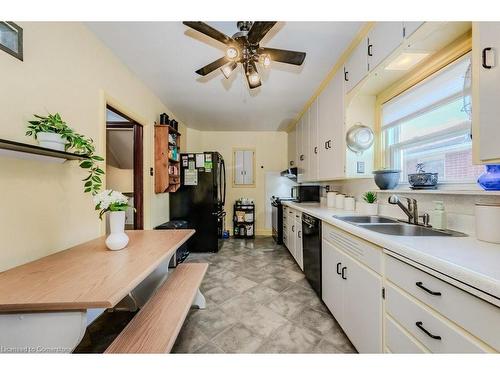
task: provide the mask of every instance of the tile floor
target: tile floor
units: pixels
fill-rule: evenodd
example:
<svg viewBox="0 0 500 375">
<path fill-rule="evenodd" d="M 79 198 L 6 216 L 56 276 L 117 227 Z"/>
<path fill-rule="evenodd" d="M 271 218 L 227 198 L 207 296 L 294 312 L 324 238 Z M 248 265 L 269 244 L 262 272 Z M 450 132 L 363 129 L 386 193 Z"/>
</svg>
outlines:
<svg viewBox="0 0 500 375">
<path fill-rule="evenodd" d="M 272 237 L 258 237 L 254 240 L 226 240 L 220 252 L 216 254 L 192 254 L 188 257 L 187 262 L 208 262 L 210 266 L 200 288 L 207 299 L 207 308 L 203 310 L 191 309 L 173 349 L 173 353 L 352 353 L 356 351 L 338 324 L 309 285 L 302 272 L 289 253 L 283 246 L 274 244 Z"/>
</svg>

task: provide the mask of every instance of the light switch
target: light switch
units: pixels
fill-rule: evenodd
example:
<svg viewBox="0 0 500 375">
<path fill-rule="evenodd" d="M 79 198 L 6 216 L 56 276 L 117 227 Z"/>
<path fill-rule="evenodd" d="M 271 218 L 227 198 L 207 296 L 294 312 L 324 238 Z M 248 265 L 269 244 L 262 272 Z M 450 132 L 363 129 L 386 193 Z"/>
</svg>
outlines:
<svg viewBox="0 0 500 375">
<path fill-rule="evenodd" d="M 360 174 L 364 174 L 365 172 L 365 162 L 361 161 L 358 161 L 357 164 L 357 173 Z"/>
</svg>

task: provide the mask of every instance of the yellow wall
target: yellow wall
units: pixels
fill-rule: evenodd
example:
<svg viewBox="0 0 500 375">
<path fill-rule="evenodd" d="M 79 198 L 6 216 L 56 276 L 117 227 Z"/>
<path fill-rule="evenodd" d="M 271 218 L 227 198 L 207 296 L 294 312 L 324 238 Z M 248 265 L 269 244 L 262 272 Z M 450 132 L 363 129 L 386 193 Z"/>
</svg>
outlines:
<svg viewBox="0 0 500 375">
<path fill-rule="evenodd" d="M 106 188 L 116 190 L 125 193 L 133 193 L 134 189 L 133 188 L 134 176 L 133 169 L 127 169 L 117 168 L 111 165 L 106 165 Z"/>
<path fill-rule="evenodd" d="M 269 230 L 264 229 L 265 223 L 265 207 L 271 203 L 265 200 L 265 173 L 271 171 L 281 171 L 287 167 L 287 134 L 283 132 L 237 132 L 201 131 L 188 129 L 187 151 L 191 152 L 208 151 L 217 151 L 221 153 L 225 161 L 227 174 L 226 179 L 227 183 L 226 210 L 228 214 L 226 218 L 226 228 L 232 232 L 232 225 L 233 205 L 236 200 L 241 197 L 254 198 L 256 206 L 256 234 L 270 234 Z M 233 148 L 248 148 L 255 149 L 256 171 L 255 187 L 232 187 L 234 166 L 233 159 Z"/>
<path fill-rule="evenodd" d="M 31 139 L 24 136 L 26 124 L 33 113 L 44 114 L 58 111 L 75 130 L 93 138 L 101 155 L 105 155 L 105 105 L 107 101 L 117 109 L 133 118 L 144 126 L 144 167 L 145 229 L 168 220 L 168 194 L 154 195 L 154 182 L 148 171 L 154 162 L 152 125 L 162 111 L 175 117 L 145 85 L 135 76 L 81 23 L 18 23 L 24 30 L 24 63 L 0 51 L 0 74 L 2 85 L 0 92 L 0 138 L 31 143 Z M 58 164 L 29 160 L 21 160 L 0 156 L 0 236 L 1 240 L 0 271 L 35 259 L 96 237 L 102 233 L 103 227 L 94 209 L 90 195 L 82 193 L 82 179 L 86 174 L 74 161 Z M 185 126 L 181 125 L 181 132 L 186 131 Z M 184 147 L 187 139 L 182 139 Z"/>
</svg>

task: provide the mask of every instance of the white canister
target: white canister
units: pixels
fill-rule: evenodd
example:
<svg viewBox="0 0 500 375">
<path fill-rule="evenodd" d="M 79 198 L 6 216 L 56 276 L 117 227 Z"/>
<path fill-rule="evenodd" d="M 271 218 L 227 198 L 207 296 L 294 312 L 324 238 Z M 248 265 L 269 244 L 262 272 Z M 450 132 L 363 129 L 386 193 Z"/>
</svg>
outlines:
<svg viewBox="0 0 500 375">
<path fill-rule="evenodd" d="M 355 211 L 355 198 L 351 196 L 346 196 L 344 200 L 344 209 L 348 211 Z"/>
<path fill-rule="evenodd" d="M 336 206 L 336 198 L 337 192 L 332 191 L 328 191 L 330 192 L 327 192 L 327 207 L 330 208 L 335 208 Z"/>
<path fill-rule="evenodd" d="M 477 203 L 475 206 L 475 227 L 476 237 L 478 240 L 490 242 L 495 243 L 500 243 L 500 232 L 498 228 L 498 223 L 500 223 L 500 204 Z"/>
<path fill-rule="evenodd" d="M 340 209 L 344 209 L 344 205 L 345 195 L 343 194 L 337 194 L 335 197 L 335 208 Z"/>
</svg>

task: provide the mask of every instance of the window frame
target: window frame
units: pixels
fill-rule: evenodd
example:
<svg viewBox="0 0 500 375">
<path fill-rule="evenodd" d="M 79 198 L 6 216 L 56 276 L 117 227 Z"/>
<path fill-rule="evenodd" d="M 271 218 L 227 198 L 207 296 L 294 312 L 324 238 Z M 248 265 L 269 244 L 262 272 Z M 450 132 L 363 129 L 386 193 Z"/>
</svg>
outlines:
<svg viewBox="0 0 500 375">
<path fill-rule="evenodd" d="M 472 32 L 468 31 L 444 48 L 437 52 L 415 68 L 411 70 L 401 79 L 377 95 L 376 99 L 375 116 L 375 131 L 376 135 L 375 150 L 375 167 L 379 169 L 386 168 L 391 168 L 390 159 L 388 156 L 388 151 L 385 147 L 385 131 L 386 127 L 382 130 L 382 106 L 394 98 L 417 85 L 432 75 L 436 73 L 472 51 Z M 446 182 L 441 185 L 463 185 L 471 188 L 477 184 L 470 182 L 455 182 Z M 420 111 L 430 110 L 431 105 Z M 450 133 L 450 129 L 447 129 L 443 132 Z M 407 182 L 403 182 L 400 184 L 407 184 Z"/>
</svg>

